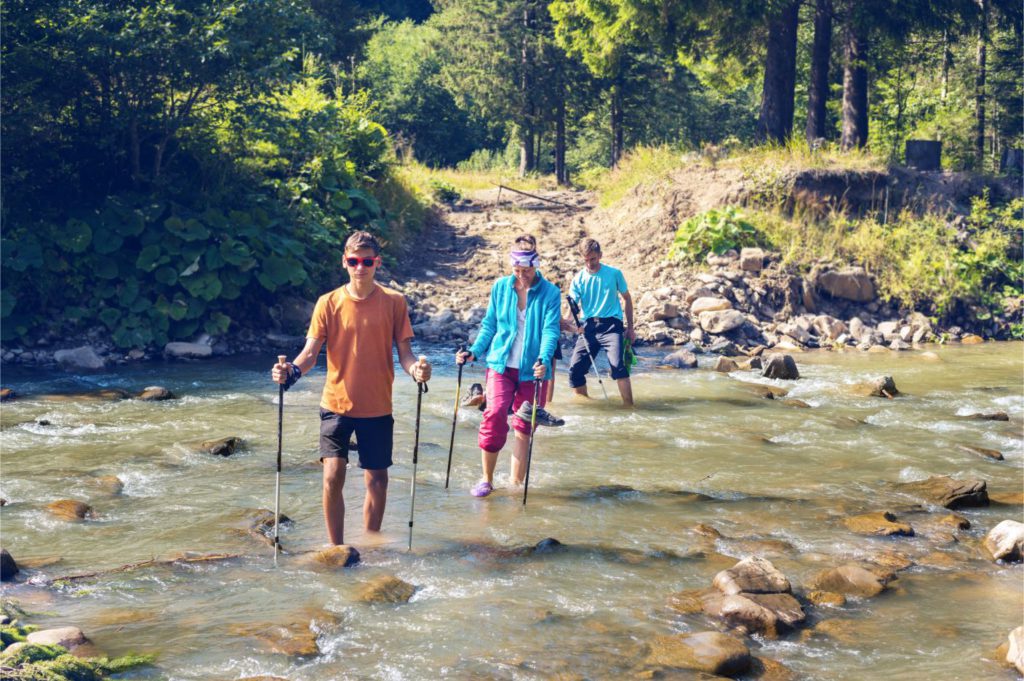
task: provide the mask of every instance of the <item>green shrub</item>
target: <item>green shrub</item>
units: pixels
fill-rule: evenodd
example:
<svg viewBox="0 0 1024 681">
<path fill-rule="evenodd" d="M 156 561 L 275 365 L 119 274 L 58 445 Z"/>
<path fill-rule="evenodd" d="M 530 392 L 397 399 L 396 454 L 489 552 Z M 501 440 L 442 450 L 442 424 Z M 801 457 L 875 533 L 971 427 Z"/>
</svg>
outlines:
<svg viewBox="0 0 1024 681">
<path fill-rule="evenodd" d="M 430 184 L 433 198 L 439 202 L 451 204 L 460 199 L 461 195 L 454 185 L 442 179 L 435 178 L 430 180 Z"/>
<path fill-rule="evenodd" d="M 758 244 L 757 233 L 752 223 L 747 220 L 745 215 L 733 206 L 720 209 L 712 209 L 687 219 L 678 229 L 669 252 L 670 259 L 688 259 L 698 263 L 709 253 L 721 254 L 728 250 Z"/>
</svg>

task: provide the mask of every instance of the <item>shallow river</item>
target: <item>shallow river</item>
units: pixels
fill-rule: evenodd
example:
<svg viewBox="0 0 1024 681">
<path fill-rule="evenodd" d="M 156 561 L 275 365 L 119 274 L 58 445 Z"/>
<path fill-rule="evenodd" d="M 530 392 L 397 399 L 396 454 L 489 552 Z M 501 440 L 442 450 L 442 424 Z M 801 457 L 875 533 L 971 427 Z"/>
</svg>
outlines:
<svg viewBox="0 0 1024 681">
<path fill-rule="evenodd" d="M 796 356 L 803 378 L 785 385 L 808 409 L 760 398 L 749 384 L 777 384 L 751 372 L 663 371 L 647 356 L 633 382 L 639 409 L 624 412 L 615 399 L 572 402 L 562 372 L 552 411 L 566 418 L 566 426 L 538 431 L 527 506 L 508 484 L 508 446 L 499 459 L 496 495 L 480 501 L 467 493 L 479 475 L 476 410 L 460 409 L 450 490 L 443 489 L 456 378 L 447 351 L 425 349 L 438 363 L 423 404 L 413 552 L 406 552 L 415 398 L 413 383 L 401 374 L 395 386 L 396 445 L 383 537 L 365 537 L 361 529 L 362 479 L 349 472 L 346 540 L 362 550 L 361 566 L 332 572 L 314 568 L 301 552 L 321 547 L 324 540 L 316 448 L 322 367 L 286 394 L 281 510 L 295 522 L 281 532 L 285 554 L 275 570 L 270 548 L 239 532 L 247 509 L 274 508 L 277 391 L 268 378 L 272 357 L 189 364 L 152 364 L 84 378 L 7 368 L 2 382 L 21 395 L 2 409 L 2 542 L 18 561 L 59 557 L 60 561 L 26 571 L 4 589 L 42 625 L 76 624 L 106 653 L 156 652 L 158 662 L 125 678 L 232 679 L 264 674 L 296 679 L 510 679 L 635 677 L 644 670 L 648 641 L 663 634 L 714 629 L 713 622 L 669 608 L 671 594 L 710 586 L 715 573 L 747 555 L 764 555 L 786 574 L 798 595 L 813 575 L 825 568 L 895 550 L 916 561 L 881 596 L 836 608 L 808 606 L 808 629 L 825 619 L 841 620 L 829 636 L 792 632 L 777 640 L 747 639 L 753 654 L 782 662 L 800 679 L 1009 679 L 1012 675 L 993 661 L 995 648 L 1023 618 L 1024 570 L 985 559 L 980 540 L 1002 518 L 1022 519 L 1019 504 L 959 510 L 972 526 L 951 536 L 937 521 L 948 513 L 896 492 L 892 484 L 939 475 L 987 480 L 990 492 L 1020 492 L 1023 485 L 1024 349 L 1020 343 L 934 349 L 938 361 L 920 354 L 809 353 Z M 180 397 L 172 402 L 51 402 L 41 395 L 116 386 L 136 392 L 149 385 L 164 385 Z M 46 580 L 185 552 L 241 554 L 238 558 L 110 573 L 57 586 L 40 585 Z M 915 527 L 917 536 L 887 539 L 856 536 L 841 521 L 848 515 L 890 509 Z M 417 587 L 409 604 L 367 605 L 355 599 L 360 586 L 387 573 Z M 319 655 L 296 658 L 267 649 L 277 625 L 315 632 Z M 851 395 L 850 383 L 890 374 L 905 396 L 892 400 Z M 43 507 L 64 497 L 92 504 L 98 517 L 78 524 L 55 519 Z M 195 441 L 238 435 L 247 445 L 228 459 L 193 451 Z M 546 553 L 504 551 L 534 545 L 549 536 L 570 548 Z M 95 479 L 114 474 L 125 483 L 122 494 L 104 493 Z M 999 449 L 1006 461 L 990 461 L 957 445 Z M 968 420 L 964 414 L 1006 411 L 1011 421 Z M 466 370 L 462 390 L 483 376 L 479 365 Z M 713 540 L 693 530 L 703 522 L 723 535 Z"/>
</svg>

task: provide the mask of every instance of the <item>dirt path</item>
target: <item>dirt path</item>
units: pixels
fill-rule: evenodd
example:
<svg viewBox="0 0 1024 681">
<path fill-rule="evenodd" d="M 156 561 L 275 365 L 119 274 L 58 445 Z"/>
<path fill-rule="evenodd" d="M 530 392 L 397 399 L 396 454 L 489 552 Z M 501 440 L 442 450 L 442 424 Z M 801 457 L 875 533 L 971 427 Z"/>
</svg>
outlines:
<svg viewBox="0 0 1024 681">
<path fill-rule="evenodd" d="M 517 234 L 528 233 L 537 237 L 542 260 L 541 273 L 566 291 L 569 281 L 581 264 L 575 250 L 579 240 L 586 235 L 585 220 L 596 205 L 593 193 L 573 190 L 529 192 L 551 200 L 545 201 L 504 190 L 495 189 L 477 193 L 455 206 L 439 213 L 438 218 L 407 250 L 399 267 L 395 268 L 395 277 L 419 313 L 427 314 L 447 308 L 465 313 L 475 307 L 485 307 L 494 280 L 510 273 L 507 254 L 512 241 Z"/>
</svg>

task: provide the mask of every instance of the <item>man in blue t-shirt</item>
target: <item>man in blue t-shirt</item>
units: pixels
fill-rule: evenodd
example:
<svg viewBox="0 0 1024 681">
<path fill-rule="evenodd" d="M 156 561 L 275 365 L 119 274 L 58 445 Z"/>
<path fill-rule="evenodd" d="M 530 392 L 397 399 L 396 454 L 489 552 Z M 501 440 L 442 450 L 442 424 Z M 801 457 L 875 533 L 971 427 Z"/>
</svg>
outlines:
<svg viewBox="0 0 1024 681">
<path fill-rule="evenodd" d="M 569 384 L 577 395 L 587 396 L 586 375 L 601 349 L 606 351 L 611 369 L 611 375 L 616 381 L 625 406 L 633 406 L 633 401 L 629 370 L 624 360 L 624 335 L 634 342 L 633 304 L 624 276 L 619 269 L 601 263 L 602 254 L 599 242 L 587 237 L 580 243 L 579 250 L 586 266 L 571 280 L 570 295 L 581 308 L 583 327 L 577 329 L 578 337 L 569 366 Z"/>
</svg>

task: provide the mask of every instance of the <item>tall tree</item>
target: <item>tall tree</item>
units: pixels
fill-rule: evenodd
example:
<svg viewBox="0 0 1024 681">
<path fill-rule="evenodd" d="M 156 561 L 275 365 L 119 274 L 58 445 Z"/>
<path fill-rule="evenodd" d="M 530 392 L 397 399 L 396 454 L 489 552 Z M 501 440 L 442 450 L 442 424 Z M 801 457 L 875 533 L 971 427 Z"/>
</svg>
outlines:
<svg viewBox="0 0 1024 681">
<path fill-rule="evenodd" d="M 816 0 L 814 16 L 814 33 L 811 57 L 810 82 L 808 92 L 807 117 L 805 133 L 809 143 L 828 136 L 827 119 L 827 106 L 829 87 L 829 75 L 832 41 L 833 8 L 831 0 Z"/>
<path fill-rule="evenodd" d="M 777 142 L 785 142 L 791 137 L 793 124 L 796 65 L 797 31 L 799 18 L 800 0 L 786 0 L 779 3 L 768 3 L 766 54 L 758 132 L 759 138 Z"/>
<path fill-rule="evenodd" d="M 848 11 L 844 28 L 844 71 L 843 84 L 841 145 L 842 149 L 862 148 L 868 143 L 868 71 L 867 67 L 868 47 L 867 27 L 858 10 L 861 6 L 854 0 Z"/>
<path fill-rule="evenodd" d="M 976 59 L 975 98 L 976 125 L 975 140 L 975 151 L 979 169 L 984 167 L 986 128 L 986 97 L 987 51 L 989 39 L 989 0 L 977 0 L 979 10 Z"/>
</svg>

